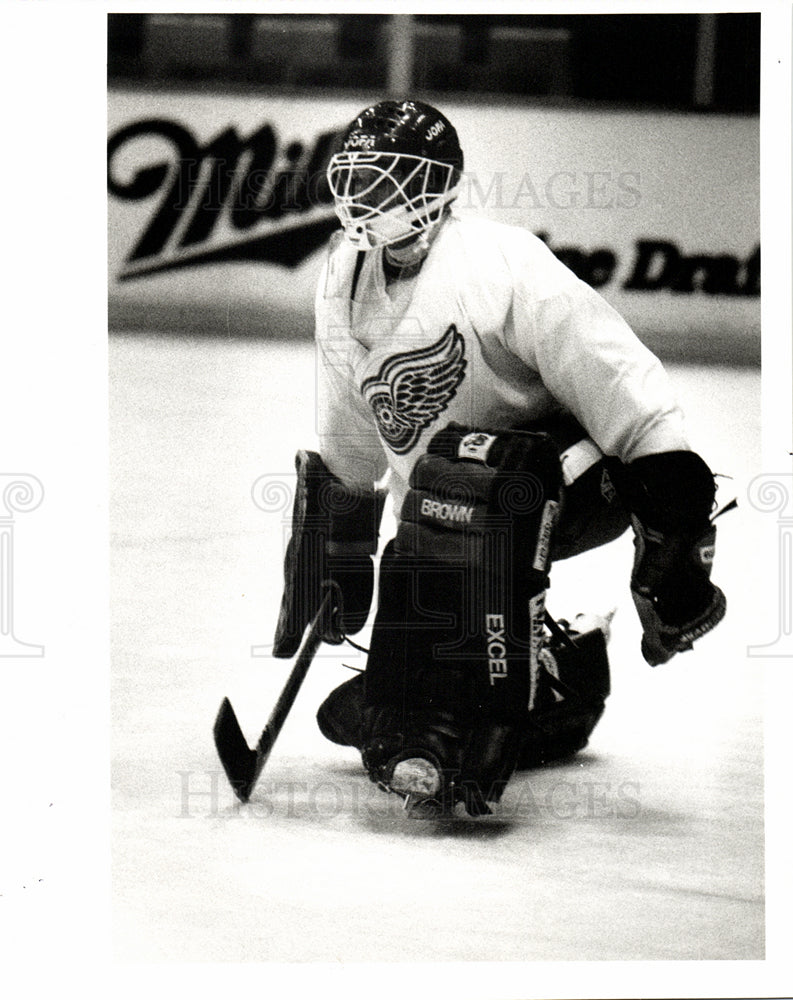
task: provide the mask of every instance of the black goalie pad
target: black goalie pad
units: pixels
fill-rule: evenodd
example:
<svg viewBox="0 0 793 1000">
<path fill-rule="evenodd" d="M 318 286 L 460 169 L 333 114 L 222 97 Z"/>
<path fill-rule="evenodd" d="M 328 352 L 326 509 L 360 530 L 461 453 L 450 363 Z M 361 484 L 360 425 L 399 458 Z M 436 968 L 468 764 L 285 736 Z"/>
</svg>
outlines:
<svg viewBox="0 0 793 1000">
<path fill-rule="evenodd" d="M 594 615 L 580 615 L 571 623 L 560 621 L 551 634 L 545 634 L 525 725 L 516 730 L 506 726 L 480 726 L 476 738 L 491 750 L 488 756 L 473 741 L 467 745 L 459 728 L 451 728 L 447 717 L 416 713 L 408 718 L 395 707 L 379 709 L 365 707 L 365 673 L 357 674 L 332 691 L 319 708 L 317 720 L 324 737 L 340 745 L 362 749 L 364 728 L 368 745 L 367 764 L 370 771 L 379 768 L 380 780 L 386 783 L 386 767 L 406 755 L 411 757 L 414 740 L 427 733 L 435 735 L 423 741 L 427 750 L 445 733 L 447 739 L 443 749 L 448 770 L 454 769 L 460 780 L 465 773 L 468 750 L 478 762 L 482 784 L 499 782 L 501 772 L 490 766 L 487 758 L 495 752 L 499 767 L 504 769 L 506 753 L 513 754 L 515 738 L 519 746 L 516 769 L 532 769 L 568 757 L 584 748 L 604 711 L 610 688 L 610 671 L 607 650 L 609 619 Z M 514 745 L 506 748 L 501 741 L 509 733 Z M 509 776 L 509 758 L 504 772 Z"/>
<path fill-rule="evenodd" d="M 561 473 L 555 447 L 547 435 L 524 432 L 485 433 L 451 425 L 431 440 L 427 454 L 415 465 L 395 540 L 386 547 L 380 567 L 380 591 L 367 668 L 367 691 L 370 704 L 418 707 L 433 705 L 457 715 L 485 714 L 506 722 L 525 712 L 528 701 L 532 657 L 536 657 L 541 637 L 553 531 L 559 504 Z"/>
<path fill-rule="evenodd" d="M 579 615 L 572 624 L 565 621 L 557 623 L 541 649 L 528 721 L 518 763 L 520 769 L 534 768 L 572 755 L 586 746 L 593 731 L 603 714 L 611 686 L 607 646 L 610 629 L 608 619 L 597 616 Z"/>
<path fill-rule="evenodd" d="M 366 725 L 363 740 L 363 760 L 373 780 L 388 783 L 383 777 L 401 754 L 425 749 L 448 776 L 497 799 L 515 763 L 519 741 L 515 735 L 525 723 L 544 622 L 544 603 L 554 525 L 559 503 L 561 472 L 556 448 L 546 435 L 525 432 L 487 433 L 451 425 L 433 439 L 426 454 L 414 468 L 395 540 L 386 547 L 381 564 L 378 610 L 373 629 L 365 679 Z"/>
</svg>

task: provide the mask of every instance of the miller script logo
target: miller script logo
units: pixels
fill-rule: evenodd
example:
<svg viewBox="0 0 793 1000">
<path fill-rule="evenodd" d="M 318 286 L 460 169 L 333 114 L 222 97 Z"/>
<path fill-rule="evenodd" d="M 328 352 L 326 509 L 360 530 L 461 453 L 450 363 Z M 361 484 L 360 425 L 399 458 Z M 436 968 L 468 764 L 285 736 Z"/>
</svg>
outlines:
<svg viewBox="0 0 793 1000">
<path fill-rule="evenodd" d="M 391 450 L 398 454 L 405 454 L 414 446 L 423 429 L 433 422 L 447 407 L 455 395 L 465 373 L 464 340 L 453 323 L 438 341 L 427 347 L 394 355 L 383 364 L 378 374 L 365 380 L 361 387 L 362 395 L 373 411 L 380 434 Z"/>
<path fill-rule="evenodd" d="M 122 201 L 140 201 L 159 196 L 149 219 L 126 258 L 118 281 L 195 265 L 225 261 L 259 261 L 294 267 L 325 243 L 339 224 L 331 208 L 333 200 L 324 174 L 336 133 L 321 133 L 310 147 L 300 142 L 280 143 L 272 127 L 266 124 L 243 139 L 232 126 L 202 146 L 184 126 L 165 118 L 147 118 L 122 127 L 108 141 L 108 192 Z M 163 154 L 163 143 L 171 152 Z"/>
</svg>

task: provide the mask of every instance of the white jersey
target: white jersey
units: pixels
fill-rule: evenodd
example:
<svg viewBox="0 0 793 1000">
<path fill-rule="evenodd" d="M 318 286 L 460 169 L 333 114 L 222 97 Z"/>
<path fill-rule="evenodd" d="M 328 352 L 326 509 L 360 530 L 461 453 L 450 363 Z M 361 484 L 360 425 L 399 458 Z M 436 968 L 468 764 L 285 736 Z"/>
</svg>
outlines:
<svg viewBox="0 0 793 1000">
<path fill-rule="evenodd" d="M 316 333 L 318 353 L 320 451 L 329 469 L 349 485 L 369 486 L 391 469 L 390 486 L 398 513 L 412 469 L 432 435 L 452 421 L 472 429 L 512 429 L 565 411 L 574 415 L 601 451 L 627 462 L 647 454 L 687 448 L 682 415 L 661 364 L 603 298 L 566 268 L 539 239 L 524 229 L 478 219 L 451 217 L 443 223 L 417 276 L 386 285 L 380 249 L 360 254 L 344 240 L 332 244 L 317 290 Z"/>
</svg>

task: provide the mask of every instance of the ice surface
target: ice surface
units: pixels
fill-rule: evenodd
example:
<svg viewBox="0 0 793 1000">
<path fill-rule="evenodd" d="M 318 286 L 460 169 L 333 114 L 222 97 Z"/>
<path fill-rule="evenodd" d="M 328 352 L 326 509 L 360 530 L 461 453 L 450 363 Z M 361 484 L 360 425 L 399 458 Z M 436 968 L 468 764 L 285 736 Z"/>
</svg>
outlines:
<svg viewBox="0 0 793 1000">
<path fill-rule="evenodd" d="M 210 729 L 222 696 L 229 695 L 251 744 L 264 725 L 290 664 L 267 658 L 280 596 L 282 555 L 289 514 L 282 485 L 291 486 L 295 449 L 314 444 L 312 346 L 217 339 L 171 339 L 140 334 L 110 338 L 113 899 L 115 956 L 128 961 L 219 962 L 535 961 L 673 959 L 760 959 L 764 955 L 762 671 L 745 647 L 773 638 L 774 623 L 757 559 L 758 517 L 744 501 L 747 482 L 760 470 L 759 371 L 705 367 L 669 369 L 688 415 L 692 443 L 721 474 L 721 501 L 738 494 L 743 506 L 721 519 L 715 575 L 731 606 L 725 622 L 691 652 L 654 671 L 638 655 L 639 633 L 627 587 L 631 550 L 629 538 L 554 569 L 549 605 L 556 617 L 617 606 L 611 650 L 613 695 L 587 750 L 569 763 L 514 777 L 497 816 L 485 820 L 415 821 L 366 780 L 355 753 L 324 742 L 312 719 L 322 697 L 363 661 L 360 652 L 323 646 L 248 807 L 237 805 L 215 758 Z"/>
</svg>

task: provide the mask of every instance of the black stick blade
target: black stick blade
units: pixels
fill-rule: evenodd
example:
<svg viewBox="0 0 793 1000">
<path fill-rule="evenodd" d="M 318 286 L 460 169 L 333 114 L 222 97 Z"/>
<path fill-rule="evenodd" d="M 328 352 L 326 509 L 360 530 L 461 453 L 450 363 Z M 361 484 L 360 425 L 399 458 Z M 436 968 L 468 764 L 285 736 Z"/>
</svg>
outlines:
<svg viewBox="0 0 793 1000">
<path fill-rule="evenodd" d="M 297 658 L 265 728 L 259 739 L 255 750 L 249 749 L 229 699 L 223 698 L 214 726 L 214 740 L 218 754 L 228 779 L 236 795 L 243 803 L 247 802 L 264 767 L 310 666 L 313 658 L 322 641 L 325 626 L 333 610 L 333 591 L 328 589 L 305 637 Z"/>
<path fill-rule="evenodd" d="M 230 784 L 236 796 L 243 802 L 247 802 L 261 771 L 261 759 L 256 750 L 251 750 L 248 746 L 232 706 L 228 698 L 224 698 L 217 715 L 213 730 L 216 749 Z"/>
</svg>

